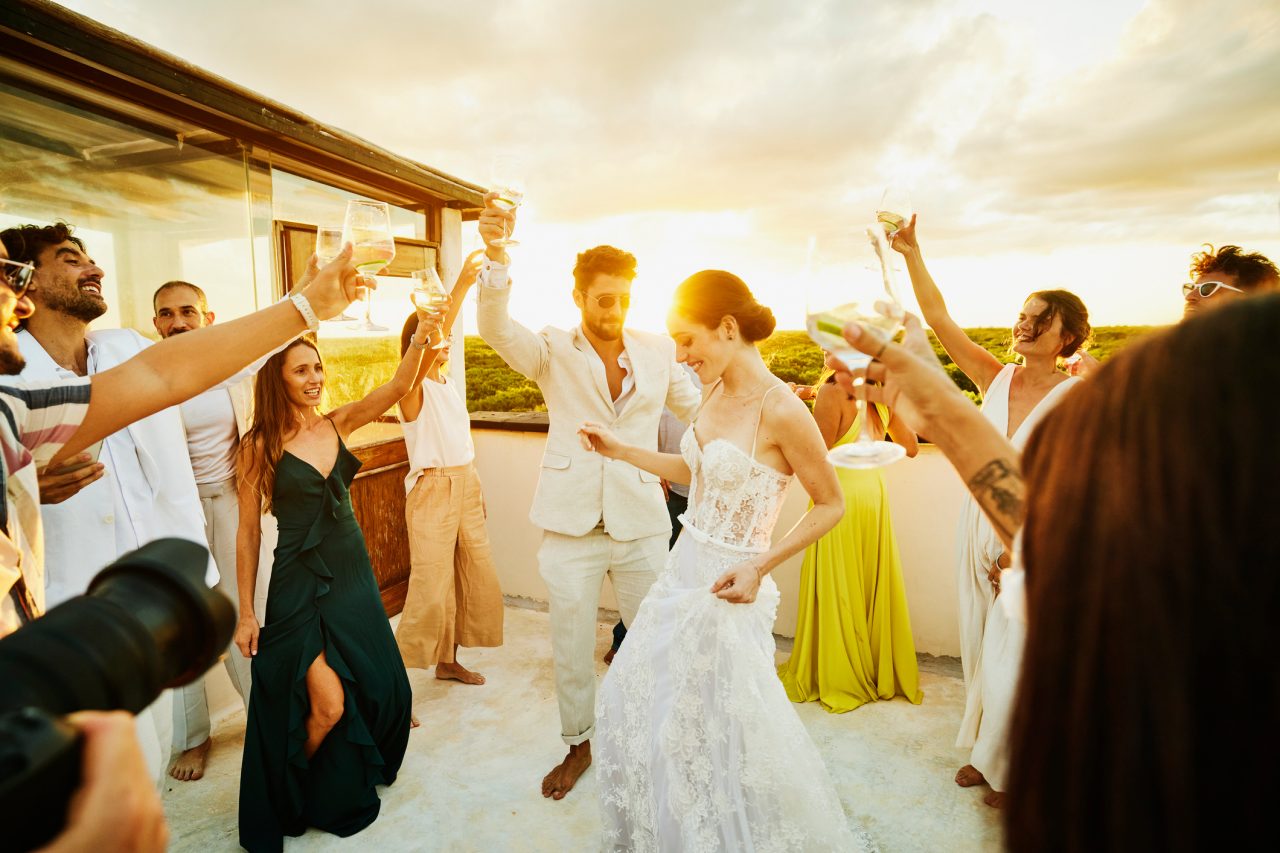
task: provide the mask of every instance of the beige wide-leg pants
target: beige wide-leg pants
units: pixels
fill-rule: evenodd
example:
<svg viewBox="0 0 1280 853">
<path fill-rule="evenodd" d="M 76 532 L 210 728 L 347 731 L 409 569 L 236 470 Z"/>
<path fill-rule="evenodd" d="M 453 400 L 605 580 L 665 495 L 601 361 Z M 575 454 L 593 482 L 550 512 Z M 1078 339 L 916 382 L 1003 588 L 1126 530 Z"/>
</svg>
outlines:
<svg viewBox="0 0 1280 853">
<path fill-rule="evenodd" d="M 405 603 L 395 636 L 406 667 L 427 668 L 440 662 L 454 663 L 454 644 L 466 647 L 494 647 L 502 645 L 504 605 L 487 533 L 481 483 L 473 464 L 425 470 L 408 494 L 406 508 L 411 567 Z"/>
<path fill-rule="evenodd" d="M 590 739 L 594 730 L 596 681 L 594 655 L 600 593 L 606 573 L 612 581 L 624 625 L 632 624 L 639 606 L 667 558 L 669 532 L 630 541 L 616 541 L 600 526 L 585 535 L 576 537 L 545 531 L 538 555 L 540 573 L 548 588 L 555 675 L 564 742 L 574 746 Z"/>
<path fill-rule="evenodd" d="M 220 579 L 216 588 L 230 598 L 238 613 L 239 601 L 236 568 L 236 541 L 238 526 L 238 502 L 235 477 L 219 483 L 197 485 L 205 519 L 205 531 L 209 547 L 219 571 Z M 175 750 L 184 751 L 202 744 L 210 736 L 210 721 L 204 676 L 179 689 L 173 710 L 174 719 L 173 742 Z M 233 686 L 247 706 L 251 681 L 251 664 L 233 643 L 225 654 L 224 663 Z"/>
</svg>

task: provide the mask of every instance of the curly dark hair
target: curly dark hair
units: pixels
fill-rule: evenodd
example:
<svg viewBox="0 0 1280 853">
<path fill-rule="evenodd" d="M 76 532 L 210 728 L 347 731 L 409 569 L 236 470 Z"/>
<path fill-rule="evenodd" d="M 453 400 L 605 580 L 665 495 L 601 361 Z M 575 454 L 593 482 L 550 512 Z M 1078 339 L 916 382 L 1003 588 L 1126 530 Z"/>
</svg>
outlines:
<svg viewBox="0 0 1280 853">
<path fill-rule="evenodd" d="M 0 242 L 3 242 L 12 260 L 35 265 L 40 254 L 46 247 L 69 241 L 73 243 L 83 251 L 85 247 L 83 241 L 74 235 L 74 228 L 70 224 L 60 221 L 51 225 L 43 226 L 28 224 L 11 227 L 0 232 Z"/>
<path fill-rule="evenodd" d="M 1234 245 L 1225 245 L 1215 251 L 1213 245 L 1205 243 L 1202 251 L 1192 255 L 1189 273 L 1193 279 L 1205 274 L 1218 273 L 1232 275 L 1241 289 L 1251 291 L 1269 284 L 1280 282 L 1280 271 L 1272 261 L 1260 253 L 1245 253 L 1241 247 Z"/>
<path fill-rule="evenodd" d="M 576 289 L 585 293 L 598 274 L 622 277 L 630 281 L 635 279 L 637 262 L 634 255 L 623 250 L 607 245 L 601 245 L 585 251 L 579 254 L 573 271 Z"/>
</svg>

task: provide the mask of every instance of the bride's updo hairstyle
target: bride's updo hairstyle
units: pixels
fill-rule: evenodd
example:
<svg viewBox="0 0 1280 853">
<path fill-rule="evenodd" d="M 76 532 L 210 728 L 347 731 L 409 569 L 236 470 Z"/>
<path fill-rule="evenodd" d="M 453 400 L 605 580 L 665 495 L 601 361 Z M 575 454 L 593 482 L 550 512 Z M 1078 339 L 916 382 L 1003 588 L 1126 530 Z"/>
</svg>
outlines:
<svg viewBox="0 0 1280 853">
<path fill-rule="evenodd" d="M 775 329 L 776 323 L 772 310 L 756 300 L 743 280 L 730 272 L 719 270 L 703 270 L 689 277 L 677 287 L 673 299 L 674 311 L 711 329 L 718 328 L 725 317 L 731 316 L 736 320 L 741 334 L 747 342 L 754 343 L 769 337 Z"/>
</svg>

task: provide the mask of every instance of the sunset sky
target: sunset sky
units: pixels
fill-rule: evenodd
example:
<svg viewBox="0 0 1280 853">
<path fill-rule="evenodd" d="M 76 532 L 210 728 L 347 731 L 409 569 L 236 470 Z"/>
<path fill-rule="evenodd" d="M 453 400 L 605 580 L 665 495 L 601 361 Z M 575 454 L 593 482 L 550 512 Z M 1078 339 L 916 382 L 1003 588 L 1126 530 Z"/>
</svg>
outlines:
<svg viewBox="0 0 1280 853">
<path fill-rule="evenodd" d="M 513 314 L 533 326 L 574 323 L 568 276 L 577 250 L 605 242 L 631 250 L 640 260 L 632 324 L 660 330 L 672 288 L 696 269 L 717 266 L 740 274 L 789 329 L 803 326 L 802 267 L 807 235 L 833 224 L 869 222 L 886 183 L 905 183 L 918 212 L 925 255 L 957 319 L 964 325 L 1006 325 L 1029 290 L 1065 286 L 1087 301 L 1096 324 L 1171 322 L 1179 316 L 1188 257 L 1201 242 L 1233 242 L 1280 259 L 1280 4 L 1272 0 L 1122 0 L 1032 3 L 1009 0 L 803 0 L 504 0 L 494 3 L 423 0 L 221 0 L 217 5 L 148 0 L 68 0 L 65 5 L 299 110 L 449 173 L 485 185 L 495 151 L 517 148 L 525 157 L 528 192 L 515 256 Z"/>
</svg>

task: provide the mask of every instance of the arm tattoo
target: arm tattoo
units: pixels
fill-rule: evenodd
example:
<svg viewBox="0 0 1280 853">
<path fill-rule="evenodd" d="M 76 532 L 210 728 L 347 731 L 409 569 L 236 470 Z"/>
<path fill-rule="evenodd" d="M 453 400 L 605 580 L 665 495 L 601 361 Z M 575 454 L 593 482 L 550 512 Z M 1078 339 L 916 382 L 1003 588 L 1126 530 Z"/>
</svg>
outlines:
<svg viewBox="0 0 1280 853">
<path fill-rule="evenodd" d="M 998 531 L 1011 538 L 1022 525 L 1025 509 L 1024 502 L 1025 486 L 1017 464 L 1007 459 L 995 459 L 983 466 L 969 481 L 967 486 Z"/>
</svg>

